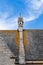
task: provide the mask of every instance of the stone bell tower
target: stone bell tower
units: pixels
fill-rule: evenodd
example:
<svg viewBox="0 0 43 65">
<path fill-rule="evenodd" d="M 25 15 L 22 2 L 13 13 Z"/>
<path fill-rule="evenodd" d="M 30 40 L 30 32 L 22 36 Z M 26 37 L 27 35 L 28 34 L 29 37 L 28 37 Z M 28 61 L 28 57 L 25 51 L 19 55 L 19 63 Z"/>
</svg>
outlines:
<svg viewBox="0 0 43 65">
<path fill-rule="evenodd" d="M 25 53 L 23 41 L 23 19 L 24 18 L 20 17 L 18 19 L 18 24 L 19 36 L 19 64 L 25 64 Z"/>
</svg>

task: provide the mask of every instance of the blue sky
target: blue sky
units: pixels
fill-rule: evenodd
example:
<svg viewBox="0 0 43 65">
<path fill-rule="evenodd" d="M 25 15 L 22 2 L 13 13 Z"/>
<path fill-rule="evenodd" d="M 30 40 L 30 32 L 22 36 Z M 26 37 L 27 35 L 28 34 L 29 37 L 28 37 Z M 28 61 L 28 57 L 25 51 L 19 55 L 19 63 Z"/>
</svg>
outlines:
<svg viewBox="0 0 43 65">
<path fill-rule="evenodd" d="M 20 12 L 22 17 L 23 17 L 24 25 L 24 29 L 43 29 L 43 0 L 0 0 L 0 30 L 14 30 L 18 28 L 18 17 L 20 16 Z"/>
</svg>

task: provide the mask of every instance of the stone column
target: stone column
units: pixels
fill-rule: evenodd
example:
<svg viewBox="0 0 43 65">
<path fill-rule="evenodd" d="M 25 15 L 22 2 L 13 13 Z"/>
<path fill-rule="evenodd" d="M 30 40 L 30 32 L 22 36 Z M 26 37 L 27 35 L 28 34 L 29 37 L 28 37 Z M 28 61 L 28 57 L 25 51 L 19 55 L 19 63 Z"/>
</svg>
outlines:
<svg viewBox="0 0 43 65">
<path fill-rule="evenodd" d="M 19 31 L 19 64 L 25 64 L 25 53 L 23 41 L 23 30 L 20 26 Z"/>
</svg>

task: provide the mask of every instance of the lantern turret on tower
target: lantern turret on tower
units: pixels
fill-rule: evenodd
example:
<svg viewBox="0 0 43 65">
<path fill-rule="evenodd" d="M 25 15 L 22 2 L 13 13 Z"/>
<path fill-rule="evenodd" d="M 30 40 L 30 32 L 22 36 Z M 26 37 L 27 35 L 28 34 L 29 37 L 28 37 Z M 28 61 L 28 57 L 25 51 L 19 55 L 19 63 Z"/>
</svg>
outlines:
<svg viewBox="0 0 43 65">
<path fill-rule="evenodd" d="M 21 17 L 19 17 L 18 21 L 18 25 L 19 27 L 23 27 L 23 18 Z"/>
<path fill-rule="evenodd" d="M 20 17 L 18 19 L 18 26 L 19 32 L 22 28 L 23 30 L 23 19 L 24 18 Z"/>
</svg>

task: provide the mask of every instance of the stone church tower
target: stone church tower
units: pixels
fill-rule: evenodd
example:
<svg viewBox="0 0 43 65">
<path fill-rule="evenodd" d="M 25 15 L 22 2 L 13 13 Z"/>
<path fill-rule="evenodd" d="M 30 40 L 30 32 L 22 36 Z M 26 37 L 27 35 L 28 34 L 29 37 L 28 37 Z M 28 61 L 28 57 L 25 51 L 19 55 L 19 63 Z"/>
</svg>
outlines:
<svg viewBox="0 0 43 65">
<path fill-rule="evenodd" d="M 20 17 L 18 19 L 18 24 L 19 36 L 19 64 L 25 64 L 25 52 L 23 42 L 23 19 L 24 18 Z"/>
</svg>

